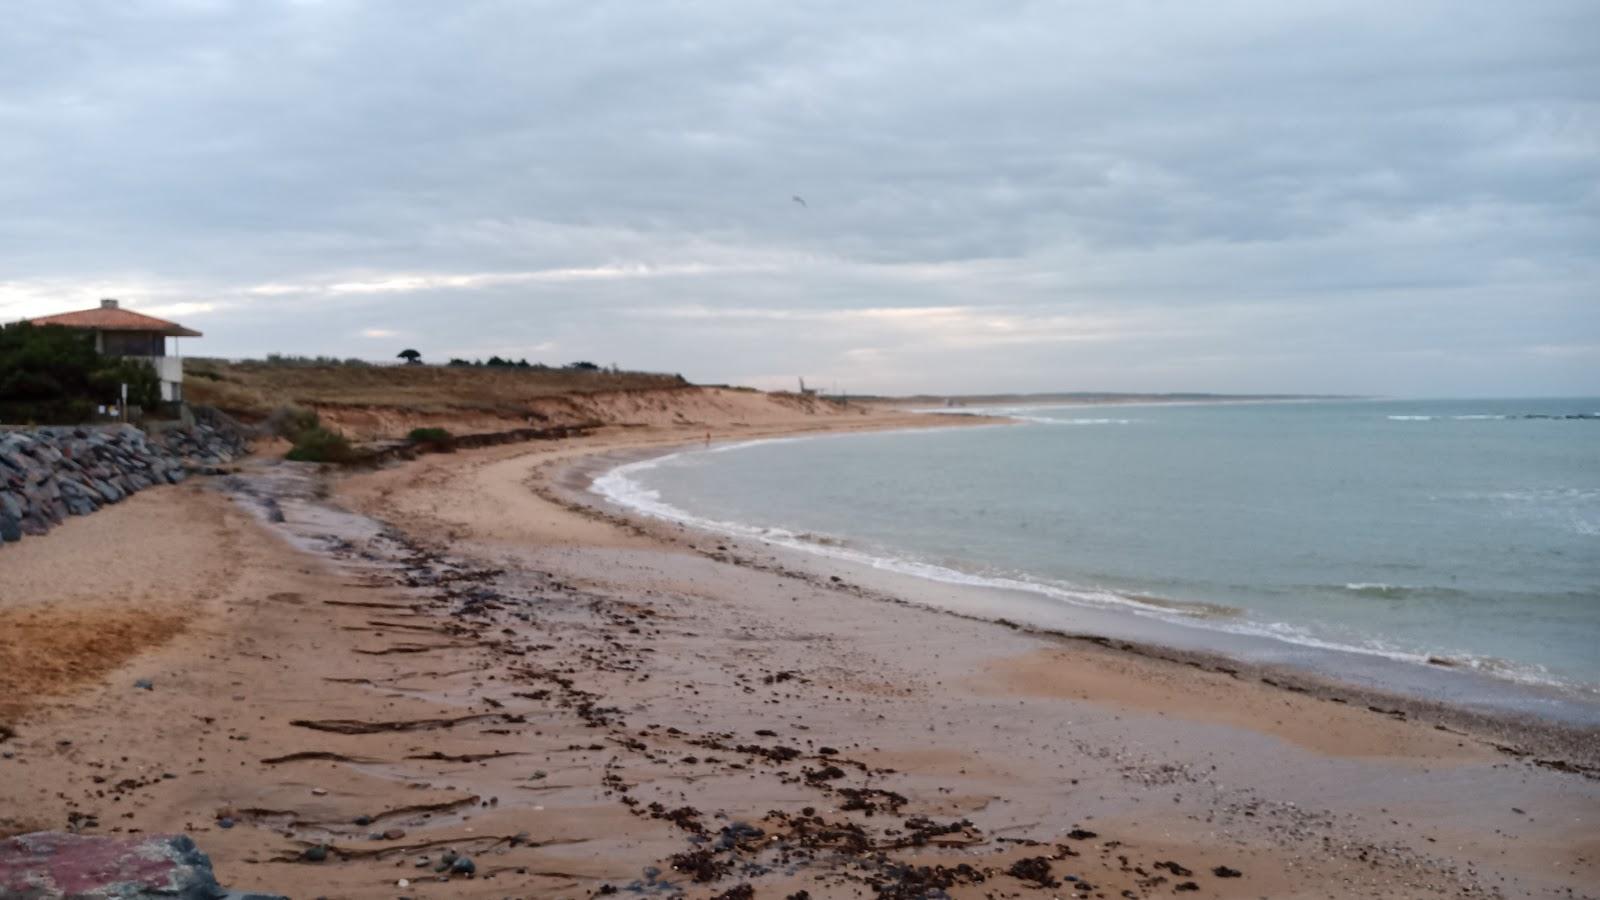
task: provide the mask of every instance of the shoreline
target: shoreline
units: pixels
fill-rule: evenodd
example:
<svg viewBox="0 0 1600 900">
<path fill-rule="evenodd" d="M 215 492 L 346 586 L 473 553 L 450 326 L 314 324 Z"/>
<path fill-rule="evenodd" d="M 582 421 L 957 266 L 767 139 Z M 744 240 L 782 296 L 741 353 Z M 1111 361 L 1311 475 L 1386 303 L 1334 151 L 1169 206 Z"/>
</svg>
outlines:
<svg viewBox="0 0 1600 900">
<path fill-rule="evenodd" d="M 843 424 L 881 428 L 914 420 L 886 415 L 829 422 L 798 414 L 792 421 L 614 428 L 562 443 L 479 448 L 347 475 L 274 460 L 253 460 L 222 479 L 143 494 L 97 516 L 73 522 L 5 560 L 33 591 L 25 602 L 0 597 L 0 613 L 24 614 L 55 637 L 115 597 L 123 614 L 180 622 L 179 632 L 38 698 L 0 744 L 0 829 L 67 827 L 87 833 L 188 832 L 213 859 L 221 881 L 301 897 L 588 897 L 617 893 L 696 897 L 1165 897 L 1574 897 L 1600 882 L 1600 844 L 1592 825 L 1600 783 L 1511 758 L 1476 739 L 1195 665 L 883 601 L 757 548 L 720 550 L 700 534 L 550 501 L 555 477 L 594 455 L 698 443 L 707 428 L 729 440 Z M 106 545 L 118 548 L 106 567 L 68 571 L 59 563 Z M 472 875 L 438 869 L 447 850 L 473 860 Z"/>
<path fill-rule="evenodd" d="M 679 540 L 659 527 L 687 528 L 718 544 L 737 546 L 735 550 L 705 550 L 688 540 L 688 547 L 719 561 L 761 567 L 753 558 L 763 552 L 783 555 L 782 572 L 818 584 L 829 582 L 851 589 L 865 601 L 892 603 L 994 625 L 1065 643 L 1086 643 L 1148 659 L 1179 664 L 1341 704 L 1353 704 L 1377 715 L 1420 721 L 1444 731 L 1477 737 L 1511 757 L 1600 780 L 1600 726 L 1525 709 L 1491 708 L 1435 698 L 1385 685 L 1363 684 L 1346 675 L 1291 662 L 1260 662 L 1224 649 L 1097 633 L 1091 628 L 1063 628 L 979 610 L 984 603 L 953 596 L 1018 594 L 1024 591 L 996 585 L 962 585 L 750 536 L 728 533 L 629 506 L 591 487 L 596 479 L 630 464 L 700 449 L 690 443 L 591 455 L 573 461 L 546 478 L 542 496 L 577 512 L 625 522 L 662 540 Z M 1391 663 L 1490 690 L 1528 694 L 1528 703 L 1556 690 L 1548 686 L 1531 686 L 1472 671 L 1387 659 Z M 777 440 L 805 440 L 840 435 L 802 434 Z M 1334 656 L 1356 655 L 1341 648 L 1317 648 Z M 1134 613 L 1109 609 L 1106 615 L 1132 620 Z M 912 598 L 938 592 L 946 602 Z M 1563 702 L 1584 703 L 1562 695 Z"/>
</svg>

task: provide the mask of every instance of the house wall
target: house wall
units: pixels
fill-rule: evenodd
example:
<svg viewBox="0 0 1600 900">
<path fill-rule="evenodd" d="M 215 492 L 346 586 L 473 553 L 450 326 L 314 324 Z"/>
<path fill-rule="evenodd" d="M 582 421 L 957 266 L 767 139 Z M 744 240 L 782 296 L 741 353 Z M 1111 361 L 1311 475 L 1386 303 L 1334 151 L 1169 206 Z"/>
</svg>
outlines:
<svg viewBox="0 0 1600 900">
<path fill-rule="evenodd" d="M 169 357 L 165 355 L 165 337 L 157 332 L 96 331 L 96 341 L 98 350 L 105 355 L 141 358 L 155 369 L 160 380 L 160 391 L 162 402 L 177 402 L 183 400 L 182 389 L 183 370 L 181 357 Z"/>
<path fill-rule="evenodd" d="M 182 401 L 182 387 L 183 371 L 181 358 L 160 356 L 162 357 L 149 357 L 145 360 L 156 370 L 161 382 L 161 397 L 164 402 Z"/>
</svg>

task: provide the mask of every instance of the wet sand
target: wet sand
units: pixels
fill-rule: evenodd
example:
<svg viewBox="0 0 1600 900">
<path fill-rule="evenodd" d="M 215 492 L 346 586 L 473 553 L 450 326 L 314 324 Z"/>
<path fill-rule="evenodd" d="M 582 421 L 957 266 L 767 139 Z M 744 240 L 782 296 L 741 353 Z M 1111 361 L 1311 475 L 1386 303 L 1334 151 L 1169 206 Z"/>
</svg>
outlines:
<svg viewBox="0 0 1600 900">
<path fill-rule="evenodd" d="M 177 636 L 130 637 L 126 652 L 102 670 L 76 672 L 10 712 L 16 733 L 0 747 L 0 827 L 189 831 L 216 862 L 224 884 L 301 896 L 584 897 L 614 892 L 705 897 L 872 896 L 1302 897 L 1591 896 L 1600 880 L 1600 782 L 1501 753 L 1491 741 L 1186 664 L 923 609 L 775 553 L 586 507 L 579 464 L 588 455 L 683 442 L 687 427 L 606 430 L 573 443 L 492 447 L 330 480 L 307 466 L 258 463 L 212 485 L 147 492 L 102 515 L 166 516 L 162 532 L 133 555 L 171 580 L 152 593 L 139 571 L 83 591 L 61 563 L 92 547 L 98 517 L 73 521 L 35 544 L 54 552 L 0 557 L 0 571 L 30 589 L 0 598 L 0 613 L 64 619 L 103 601 L 182 617 Z M 745 438 L 818 425 L 799 421 L 717 431 Z M 473 877 L 434 873 L 450 850 L 471 857 Z M 867 416 L 862 428 L 906 424 Z"/>
</svg>

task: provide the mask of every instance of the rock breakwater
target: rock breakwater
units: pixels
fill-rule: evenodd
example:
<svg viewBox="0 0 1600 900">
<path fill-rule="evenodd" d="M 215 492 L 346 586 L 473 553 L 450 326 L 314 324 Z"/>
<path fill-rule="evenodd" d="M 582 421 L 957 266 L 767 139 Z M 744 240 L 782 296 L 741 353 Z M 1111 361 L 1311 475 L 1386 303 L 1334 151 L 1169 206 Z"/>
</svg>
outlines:
<svg viewBox="0 0 1600 900">
<path fill-rule="evenodd" d="M 128 425 L 43 427 L 0 432 L 0 544 L 22 540 L 23 535 L 42 535 L 71 515 L 85 515 L 138 491 L 160 484 L 176 484 L 195 472 L 209 472 L 246 452 L 245 436 L 225 424 L 197 423 L 191 426 L 169 428 L 150 434 Z"/>
</svg>

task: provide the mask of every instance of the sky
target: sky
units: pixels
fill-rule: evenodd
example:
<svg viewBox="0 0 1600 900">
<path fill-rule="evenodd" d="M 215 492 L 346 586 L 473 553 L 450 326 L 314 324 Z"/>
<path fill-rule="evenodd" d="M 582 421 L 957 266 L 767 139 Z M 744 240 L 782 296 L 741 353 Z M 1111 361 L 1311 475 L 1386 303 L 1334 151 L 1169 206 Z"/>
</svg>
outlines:
<svg viewBox="0 0 1600 900">
<path fill-rule="evenodd" d="M 700 382 L 886 393 L 1090 390 L 1356 393 L 1406 396 L 1600 395 L 1600 4 L 1591 0 L 1207 1 L 610 2 L 91 0 L 9 4 L 0 37 L 0 321 L 93 306 L 103 296 L 206 332 L 182 352 L 231 358 L 286 353 L 388 360 L 412 346 L 429 361 L 494 355 L 674 372 Z"/>
</svg>

